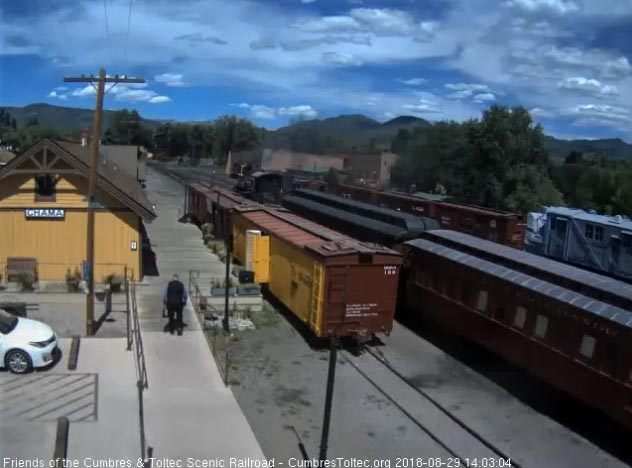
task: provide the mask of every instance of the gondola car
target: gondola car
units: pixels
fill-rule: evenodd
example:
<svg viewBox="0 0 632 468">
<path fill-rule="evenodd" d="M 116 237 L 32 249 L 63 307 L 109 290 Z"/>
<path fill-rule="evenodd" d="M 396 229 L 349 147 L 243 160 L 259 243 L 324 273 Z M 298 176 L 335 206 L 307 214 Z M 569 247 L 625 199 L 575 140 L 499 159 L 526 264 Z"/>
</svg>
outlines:
<svg viewBox="0 0 632 468">
<path fill-rule="evenodd" d="M 632 313 L 618 307 L 596 300 L 574 291 L 427 239 L 418 239 L 404 243 L 404 255 L 406 267 L 406 306 L 409 313 L 434 322 L 449 332 L 471 339 L 512 363 L 519 366 L 550 384 L 603 411 L 632 430 Z"/>
</svg>

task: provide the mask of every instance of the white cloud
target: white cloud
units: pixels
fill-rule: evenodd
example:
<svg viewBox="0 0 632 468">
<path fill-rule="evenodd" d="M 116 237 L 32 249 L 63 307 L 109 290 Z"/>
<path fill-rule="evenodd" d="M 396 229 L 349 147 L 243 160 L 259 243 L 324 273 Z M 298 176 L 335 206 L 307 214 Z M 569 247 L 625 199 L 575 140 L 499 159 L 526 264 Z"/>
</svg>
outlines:
<svg viewBox="0 0 632 468">
<path fill-rule="evenodd" d="M 287 107 L 282 107 L 278 109 L 279 115 L 296 117 L 298 116 L 313 119 L 318 115 L 317 110 L 313 109 L 311 105 L 297 105 L 299 106 Z"/>
<path fill-rule="evenodd" d="M 613 123 L 619 124 L 622 123 L 631 123 L 632 117 L 628 109 L 607 105 L 583 104 L 574 106 L 568 109 L 565 114 L 576 119 L 574 123 L 583 124 L 592 124 L 607 125 Z"/>
<path fill-rule="evenodd" d="M 91 85 L 86 85 L 85 87 L 73 90 L 71 94 L 74 96 L 80 97 L 89 96 L 96 96 L 96 89 Z"/>
<path fill-rule="evenodd" d="M 47 97 L 54 98 L 61 100 L 65 100 L 67 99 L 67 95 L 62 93 L 63 94 L 58 93 L 54 90 L 47 95 Z M 64 87 L 59 87 L 62 88 Z"/>
<path fill-rule="evenodd" d="M 54 88 L 55 91 L 67 91 L 68 89 L 68 87 L 64 86 L 59 86 Z"/>
<path fill-rule="evenodd" d="M 569 0 L 509 0 L 505 2 L 505 6 L 526 12 L 532 13 L 539 12 L 546 12 L 563 15 L 580 11 L 580 7 L 576 2 Z"/>
<path fill-rule="evenodd" d="M 154 76 L 154 80 L 157 82 L 162 83 L 168 86 L 175 87 L 181 87 L 186 85 L 183 81 L 183 75 L 181 74 L 168 73 L 164 73 L 159 75 Z"/>
<path fill-rule="evenodd" d="M 404 80 L 397 80 L 400 82 L 407 85 L 414 86 L 418 86 L 427 83 L 427 80 L 423 78 L 410 78 L 412 79 Z"/>
<path fill-rule="evenodd" d="M 557 88 L 581 94 L 599 97 L 608 96 L 614 96 L 618 94 L 618 90 L 616 86 L 604 84 L 595 79 L 589 79 L 582 77 L 571 77 L 563 80 L 558 83 Z"/>
<path fill-rule="evenodd" d="M 156 104 L 172 102 L 172 101 L 169 97 L 165 96 L 155 96 L 148 100 L 148 102 L 152 104 Z"/>
<path fill-rule="evenodd" d="M 286 107 L 275 108 L 263 105 L 243 103 L 240 103 L 235 106 L 245 109 L 249 109 L 251 117 L 255 119 L 271 120 L 276 118 L 279 116 L 294 117 L 315 118 L 318 114 L 316 110 L 310 105 L 301 105 Z"/>
<path fill-rule="evenodd" d="M 476 94 L 473 98 L 474 102 L 480 103 L 485 102 L 492 102 L 496 100 L 495 95 L 491 93 L 483 93 L 479 94 Z"/>
<path fill-rule="evenodd" d="M 362 65 L 362 61 L 350 54 L 345 53 L 341 52 L 323 52 L 322 57 L 324 62 L 337 65 L 352 66 L 357 66 Z"/>
<path fill-rule="evenodd" d="M 300 1 L 304 4 L 308 4 L 313 3 L 318 0 L 302 0 Z"/>
<path fill-rule="evenodd" d="M 445 89 L 460 91 L 466 91 L 470 92 L 479 91 L 484 91 L 488 90 L 488 86 L 483 84 L 478 84 L 456 83 L 448 83 L 444 85 Z"/>
<path fill-rule="evenodd" d="M 433 114 L 438 113 L 442 113 L 441 108 L 434 102 L 428 101 L 430 100 L 421 99 L 418 104 L 410 105 L 412 104 L 404 104 L 402 107 L 405 109 L 414 111 L 413 114 L 417 113 L 418 114 L 424 114 L 429 113 Z"/>
<path fill-rule="evenodd" d="M 551 118 L 556 116 L 556 114 L 551 110 L 536 107 L 529 110 L 530 114 L 534 117 L 547 118 Z"/>
</svg>

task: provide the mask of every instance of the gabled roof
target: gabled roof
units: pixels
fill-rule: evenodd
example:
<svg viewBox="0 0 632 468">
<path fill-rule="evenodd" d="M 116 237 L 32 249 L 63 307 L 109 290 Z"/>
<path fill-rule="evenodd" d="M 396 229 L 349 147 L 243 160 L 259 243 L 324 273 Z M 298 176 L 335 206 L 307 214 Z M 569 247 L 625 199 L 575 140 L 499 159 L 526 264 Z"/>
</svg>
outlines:
<svg viewBox="0 0 632 468">
<path fill-rule="evenodd" d="M 40 141 L 22 152 L 0 170 L 0 179 L 10 175 L 24 164 L 34 159 L 41 150 L 45 150 L 43 161 L 36 161 L 30 169 L 35 173 L 44 171 L 44 166 L 49 167 L 52 173 L 62 164 L 65 172 L 73 172 L 85 177 L 89 178 L 89 164 L 90 148 L 78 144 L 54 140 L 46 138 Z M 100 160 L 98 170 L 97 187 L 110 195 L 139 215 L 146 221 L 151 221 L 156 218 L 156 214 L 136 178 L 131 176 L 110 161 Z M 48 152 L 52 152 L 55 156 L 47 157 Z"/>
</svg>

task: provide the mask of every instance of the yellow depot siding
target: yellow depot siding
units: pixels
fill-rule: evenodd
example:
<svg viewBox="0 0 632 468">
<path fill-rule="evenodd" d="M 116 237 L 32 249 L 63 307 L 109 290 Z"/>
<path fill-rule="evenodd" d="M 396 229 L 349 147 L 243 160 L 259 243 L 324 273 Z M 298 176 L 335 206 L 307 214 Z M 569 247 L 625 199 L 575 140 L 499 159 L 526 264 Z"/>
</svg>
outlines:
<svg viewBox="0 0 632 468">
<path fill-rule="evenodd" d="M 36 258 L 38 262 L 38 274 L 40 281 L 63 280 L 67 270 L 81 269 L 82 262 L 86 257 L 87 215 L 85 211 L 65 211 L 65 219 L 26 219 L 24 210 L 1 210 L 0 215 L 0 260 L 3 274 L 7 257 L 29 257 Z M 141 241 L 139 231 L 140 221 L 136 213 L 99 211 L 95 216 L 95 281 L 101 281 L 109 273 L 123 274 L 125 265 L 138 279 L 141 274 Z M 131 242 L 136 242 L 136 251 L 131 250 Z"/>
<path fill-rule="evenodd" d="M 314 259 L 306 255 L 298 249 L 275 237 L 270 237 L 270 271 L 275 272 L 270 276 L 269 291 L 298 317 L 305 322 L 310 321 L 311 312 L 314 263 Z"/>
<path fill-rule="evenodd" d="M 79 208 L 87 208 L 86 195 L 88 191 L 88 182 L 83 177 L 70 175 L 62 177 L 57 184 L 55 201 L 40 202 L 35 200 L 35 180 L 33 176 L 27 175 L 15 175 L 3 179 L 0 183 L 0 208 L 58 208 L 62 209 Z M 98 190 L 96 194 L 97 200 L 105 207 L 110 209 L 123 208 L 122 204 L 106 193 Z"/>
</svg>

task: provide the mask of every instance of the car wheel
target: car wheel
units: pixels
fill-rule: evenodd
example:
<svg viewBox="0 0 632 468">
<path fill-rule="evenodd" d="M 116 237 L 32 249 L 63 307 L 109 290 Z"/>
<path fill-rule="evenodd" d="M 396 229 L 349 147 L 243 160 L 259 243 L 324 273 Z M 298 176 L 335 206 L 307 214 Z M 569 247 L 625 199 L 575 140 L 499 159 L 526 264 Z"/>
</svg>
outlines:
<svg viewBox="0 0 632 468">
<path fill-rule="evenodd" d="M 30 358 L 28 354 L 20 349 L 15 349 L 8 352 L 5 358 L 5 364 L 8 369 L 12 372 L 16 374 L 23 374 L 29 371 L 32 367 L 32 363 Z"/>
</svg>

